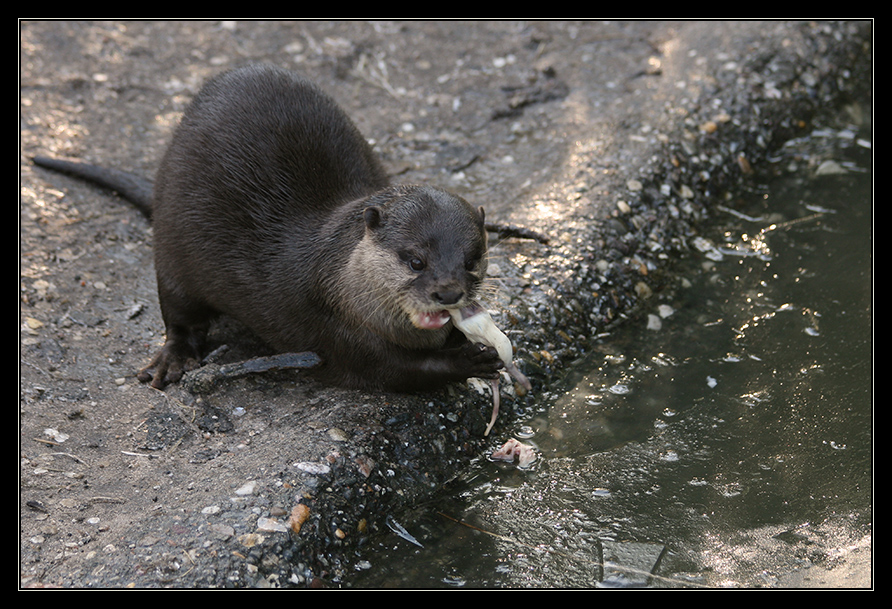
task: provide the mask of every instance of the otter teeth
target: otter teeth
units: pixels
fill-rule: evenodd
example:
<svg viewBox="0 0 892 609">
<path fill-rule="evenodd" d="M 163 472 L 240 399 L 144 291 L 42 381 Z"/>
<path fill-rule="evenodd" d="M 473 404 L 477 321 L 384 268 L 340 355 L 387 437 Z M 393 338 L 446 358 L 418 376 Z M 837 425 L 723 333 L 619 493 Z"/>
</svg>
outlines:
<svg viewBox="0 0 892 609">
<path fill-rule="evenodd" d="M 416 319 L 416 325 L 423 329 L 438 329 L 444 326 L 450 319 L 449 311 L 441 310 L 442 311 L 428 312 L 422 312 L 417 314 Z"/>
<path fill-rule="evenodd" d="M 480 304 L 476 302 L 462 309 L 449 311 L 455 326 L 471 341 L 494 347 L 505 366 L 506 371 L 520 383 L 525 389 L 530 390 L 531 386 L 530 382 L 516 367 L 513 362 L 513 348 L 510 341 L 504 333 L 495 325 L 490 316 Z M 490 422 L 485 431 L 484 435 L 488 435 L 496 420 L 499 408 L 499 383 L 497 379 L 492 381 L 493 399 L 493 410 Z"/>
</svg>

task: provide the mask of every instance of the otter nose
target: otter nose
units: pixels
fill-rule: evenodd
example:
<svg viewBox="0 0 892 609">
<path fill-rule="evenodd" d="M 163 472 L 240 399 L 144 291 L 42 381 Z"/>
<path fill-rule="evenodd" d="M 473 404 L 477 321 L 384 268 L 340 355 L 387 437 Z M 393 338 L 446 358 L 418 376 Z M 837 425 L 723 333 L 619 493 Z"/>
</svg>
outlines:
<svg viewBox="0 0 892 609">
<path fill-rule="evenodd" d="M 453 305 L 459 302 L 465 293 L 460 290 L 455 290 L 443 289 L 431 294 L 432 299 L 439 304 L 445 306 Z"/>
</svg>

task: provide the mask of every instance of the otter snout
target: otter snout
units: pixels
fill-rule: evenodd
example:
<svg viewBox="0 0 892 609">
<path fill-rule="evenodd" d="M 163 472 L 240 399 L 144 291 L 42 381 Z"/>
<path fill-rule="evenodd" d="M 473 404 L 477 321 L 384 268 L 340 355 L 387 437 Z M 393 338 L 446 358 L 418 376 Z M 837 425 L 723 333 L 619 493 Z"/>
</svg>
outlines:
<svg viewBox="0 0 892 609">
<path fill-rule="evenodd" d="M 460 289 L 453 289 L 445 288 L 432 292 L 431 297 L 432 301 L 445 307 L 456 305 L 463 299 L 465 292 Z"/>
</svg>

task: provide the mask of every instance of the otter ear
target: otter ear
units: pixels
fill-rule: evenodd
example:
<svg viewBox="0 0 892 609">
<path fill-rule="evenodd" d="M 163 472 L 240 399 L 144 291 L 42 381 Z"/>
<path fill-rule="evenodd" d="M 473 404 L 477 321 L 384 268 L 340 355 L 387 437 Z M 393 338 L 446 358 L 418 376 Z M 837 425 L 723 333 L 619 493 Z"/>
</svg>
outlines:
<svg viewBox="0 0 892 609">
<path fill-rule="evenodd" d="M 383 215 L 383 210 L 376 206 L 369 206 L 364 211 L 364 220 L 368 229 L 376 229 L 382 225 L 384 220 Z"/>
<path fill-rule="evenodd" d="M 485 215 L 483 206 L 478 207 L 478 209 L 480 217 L 480 221 L 482 224 L 485 220 Z"/>
</svg>

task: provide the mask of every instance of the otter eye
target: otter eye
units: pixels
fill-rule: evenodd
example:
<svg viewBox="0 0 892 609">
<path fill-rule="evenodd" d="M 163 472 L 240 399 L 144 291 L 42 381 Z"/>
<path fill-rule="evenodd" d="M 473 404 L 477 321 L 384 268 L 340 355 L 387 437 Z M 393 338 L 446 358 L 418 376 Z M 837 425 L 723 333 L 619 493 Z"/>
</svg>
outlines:
<svg viewBox="0 0 892 609">
<path fill-rule="evenodd" d="M 398 252 L 399 259 L 409 267 L 412 271 L 419 272 L 426 268 L 426 264 L 425 260 L 413 252 L 406 250 Z"/>
</svg>

